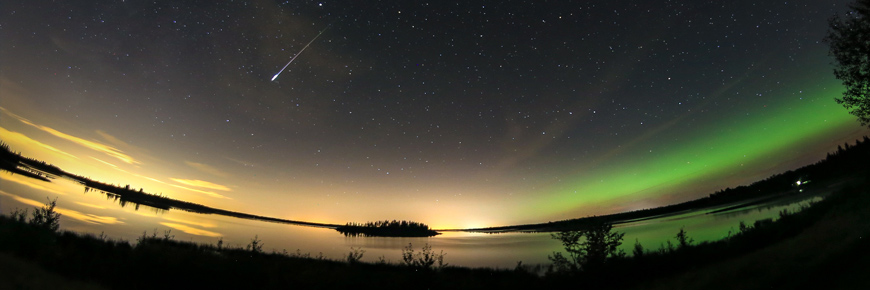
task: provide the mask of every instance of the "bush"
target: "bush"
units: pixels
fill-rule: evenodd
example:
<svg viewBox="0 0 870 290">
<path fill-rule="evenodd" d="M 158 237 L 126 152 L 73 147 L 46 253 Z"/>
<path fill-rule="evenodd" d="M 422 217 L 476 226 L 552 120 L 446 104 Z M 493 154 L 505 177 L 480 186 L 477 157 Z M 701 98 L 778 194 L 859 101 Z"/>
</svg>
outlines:
<svg viewBox="0 0 870 290">
<path fill-rule="evenodd" d="M 53 231 L 57 231 L 59 228 L 59 222 L 61 214 L 55 211 L 57 197 L 54 201 L 47 198 L 48 200 L 46 204 L 41 208 L 36 208 L 31 217 L 30 224 L 35 225 L 35 226 Z M 19 219 L 22 217 L 16 217 Z"/>
<path fill-rule="evenodd" d="M 569 256 L 567 258 L 559 252 L 554 252 L 554 255 L 548 257 L 554 264 L 555 268 L 559 271 L 570 271 L 589 270 L 597 268 L 601 266 L 606 262 L 608 258 L 621 257 L 625 256 L 624 252 L 617 248 L 622 244 L 622 240 L 624 233 L 613 232 L 611 224 L 600 221 L 593 221 L 587 228 L 576 231 L 568 231 L 552 234 L 551 238 L 560 240 Z M 580 241 L 584 236 L 586 240 Z"/>
<path fill-rule="evenodd" d="M 347 257 L 346 259 L 349 264 L 354 264 L 359 262 L 363 256 L 365 252 L 365 250 L 360 249 L 362 248 L 357 248 L 351 247 L 351 251 L 349 252 Z"/>
<path fill-rule="evenodd" d="M 264 244 L 262 240 L 258 239 L 258 235 L 255 235 L 255 236 L 251 241 L 246 247 L 247 250 L 253 253 L 263 253 L 263 252 L 262 248 Z"/>
<path fill-rule="evenodd" d="M 448 266 L 444 261 L 444 255 L 443 250 L 437 254 L 433 252 L 431 247 L 428 243 L 422 248 L 420 252 L 415 253 L 411 243 L 402 250 L 403 264 L 415 268 L 430 269 L 436 262 L 439 269 Z"/>
<path fill-rule="evenodd" d="M 685 248 L 689 246 L 694 242 L 693 238 L 688 237 L 687 232 L 681 227 L 680 231 L 677 233 L 676 238 L 679 244 L 678 245 L 680 249 Z"/>
<path fill-rule="evenodd" d="M 644 249 L 642 245 L 640 244 L 638 239 L 636 239 L 636 242 L 633 249 L 633 257 L 638 258 L 639 258 L 643 257 L 644 253 Z"/>
</svg>

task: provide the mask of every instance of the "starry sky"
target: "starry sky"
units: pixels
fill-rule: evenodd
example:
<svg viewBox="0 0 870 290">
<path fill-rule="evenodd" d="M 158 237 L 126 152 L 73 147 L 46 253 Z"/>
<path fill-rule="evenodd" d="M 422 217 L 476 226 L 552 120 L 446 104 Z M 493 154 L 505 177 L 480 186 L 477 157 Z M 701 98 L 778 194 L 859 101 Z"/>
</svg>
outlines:
<svg viewBox="0 0 870 290">
<path fill-rule="evenodd" d="M 290 219 L 332 223 L 393 219 L 415 220 L 439 228 L 479 227 L 550 221 L 666 205 L 701 197 L 720 189 L 742 185 L 820 160 L 829 151 L 868 132 L 834 100 L 844 90 L 832 74 L 831 59 L 823 42 L 829 16 L 846 11 L 849 1 L 668 1 L 255 1 L 11 1 L 0 3 L 0 134 L 15 150 L 85 176 L 219 208 Z M 275 81 L 269 80 L 297 55 Z"/>
</svg>

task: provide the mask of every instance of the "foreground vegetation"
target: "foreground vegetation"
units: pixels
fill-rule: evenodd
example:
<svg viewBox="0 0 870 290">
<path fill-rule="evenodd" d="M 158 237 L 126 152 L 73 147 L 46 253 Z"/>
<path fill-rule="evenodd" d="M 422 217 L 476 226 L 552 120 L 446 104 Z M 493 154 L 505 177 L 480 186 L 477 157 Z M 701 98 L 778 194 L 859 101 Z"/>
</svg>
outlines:
<svg viewBox="0 0 870 290">
<path fill-rule="evenodd" d="M 343 288 L 366 285 L 382 288 L 438 288 L 443 289 L 494 288 L 517 289 L 578 286 L 605 288 L 712 288 L 717 289 L 788 288 L 807 285 L 862 289 L 868 284 L 862 275 L 870 270 L 866 237 L 870 236 L 870 210 L 870 183 L 866 180 L 859 186 L 846 188 L 796 213 L 783 211 L 778 219 L 738 225 L 738 231 L 724 240 L 694 244 L 689 233 L 681 229 L 668 244 L 659 249 L 647 250 L 637 243 L 631 256 L 615 249 L 622 241 L 622 234 L 612 231 L 611 224 L 599 223 L 582 231 L 553 234 L 566 245 L 566 254 L 554 253 L 550 258 L 555 262 L 540 275 L 537 268 L 518 264 L 516 269 L 472 269 L 447 265 L 444 261 L 445 254 L 435 252 L 427 245 L 415 251 L 412 244 L 402 250 L 403 260 L 398 264 L 390 264 L 381 259 L 374 263 L 360 262 L 366 250 L 352 248 L 343 262 L 297 253 L 265 253 L 262 249 L 263 242 L 255 237 L 246 247 L 226 247 L 220 239 L 215 245 L 176 241 L 168 230 L 161 236 L 144 234 L 134 242 L 61 231 L 55 226 L 59 215 L 53 211 L 54 200 L 32 212 L 21 210 L 0 218 L 0 263 L 16 269 L 16 277 L 50 276 L 50 280 L 86 288 L 95 287 L 134 289 L 155 288 L 234 288 Z M 48 282 L 1 277 L 3 288 L 33 288 L 35 284 Z"/>
</svg>

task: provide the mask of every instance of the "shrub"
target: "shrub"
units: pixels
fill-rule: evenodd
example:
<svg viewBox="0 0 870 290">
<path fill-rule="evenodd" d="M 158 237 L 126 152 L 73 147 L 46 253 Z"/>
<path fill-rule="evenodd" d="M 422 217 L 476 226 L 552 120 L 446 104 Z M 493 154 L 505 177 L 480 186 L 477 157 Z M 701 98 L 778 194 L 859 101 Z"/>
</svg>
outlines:
<svg viewBox="0 0 870 290">
<path fill-rule="evenodd" d="M 263 252 L 262 248 L 264 244 L 258 237 L 256 234 L 255 236 L 251 241 L 246 247 L 247 250 L 253 253 L 261 253 Z"/>
<path fill-rule="evenodd" d="M 621 257 L 625 256 L 624 251 L 617 249 L 622 243 L 622 239 L 625 233 L 613 232 L 611 224 L 601 221 L 593 221 L 587 228 L 576 231 L 567 231 L 551 234 L 551 238 L 560 240 L 569 256 L 567 258 L 559 252 L 554 252 L 554 255 L 548 257 L 554 264 L 557 270 L 562 271 L 567 271 L 590 270 L 599 267 L 605 263 L 608 258 Z M 586 238 L 582 242 L 581 238 Z"/>
<path fill-rule="evenodd" d="M 353 264 L 358 263 L 363 256 L 365 252 L 365 250 L 360 249 L 362 248 L 357 248 L 351 247 L 351 251 L 348 254 L 347 259 L 346 259 L 348 263 Z"/>
<path fill-rule="evenodd" d="M 402 251 L 403 264 L 415 268 L 430 269 L 433 265 L 437 263 L 439 269 L 448 266 L 444 261 L 444 257 L 445 255 L 442 250 L 440 253 L 434 253 L 430 245 L 427 243 L 420 251 L 415 253 L 411 243 L 406 247 Z"/>
<path fill-rule="evenodd" d="M 694 242 L 693 238 L 688 237 L 687 232 L 681 227 L 680 231 L 677 233 L 676 238 L 678 242 L 678 246 L 680 249 L 685 248 L 689 246 Z"/>
<path fill-rule="evenodd" d="M 644 249 L 642 245 L 640 244 L 638 239 L 636 239 L 636 242 L 633 249 L 633 257 L 638 258 L 639 258 L 643 257 L 644 253 Z"/>
<path fill-rule="evenodd" d="M 57 231 L 59 228 L 59 222 L 61 214 L 55 211 L 57 197 L 54 201 L 47 198 L 48 200 L 46 204 L 41 208 L 36 208 L 31 217 L 30 224 L 53 231 Z M 16 218 L 20 219 L 23 217 L 18 217 Z"/>
</svg>

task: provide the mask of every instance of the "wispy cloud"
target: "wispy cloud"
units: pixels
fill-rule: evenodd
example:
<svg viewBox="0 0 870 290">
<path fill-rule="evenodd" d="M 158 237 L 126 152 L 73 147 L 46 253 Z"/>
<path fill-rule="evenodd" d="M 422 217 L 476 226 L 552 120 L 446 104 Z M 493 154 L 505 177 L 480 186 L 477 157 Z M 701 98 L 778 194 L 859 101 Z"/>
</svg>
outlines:
<svg viewBox="0 0 870 290">
<path fill-rule="evenodd" d="M 116 146 L 123 147 L 132 147 L 132 146 L 125 142 L 105 132 L 100 130 L 96 130 L 96 133 L 99 135 L 108 142 Z"/>
<path fill-rule="evenodd" d="M 0 111 L 2 111 L 6 114 L 18 120 L 23 123 L 31 126 L 55 136 L 72 142 L 93 150 L 99 151 L 129 164 L 141 164 L 141 163 L 117 148 L 97 142 L 87 140 L 61 132 L 52 128 L 34 123 L 27 119 L 10 112 L 1 106 Z"/>
<path fill-rule="evenodd" d="M 205 164 L 188 161 L 185 161 L 185 164 L 193 168 L 206 173 L 221 177 L 227 177 L 231 176 L 229 174 L 211 166 Z"/>
<path fill-rule="evenodd" d="M 90 156 L 89 157 L 99 162 L 114 168 L 118 168 L 119 167 L 113 164 L 97 158 Z M 126 172 L 125 170 L 124 172 Z"/>
<path fill-rule="evenodd" d="M 174 184 L 168 184 L 171 186 L 195 192 L 205 194 L 212 197 L 225 199 L 229 199 L 231 198 L 216 193 L 214 192 L 195 189 L 183 186 Z"/>
<path fill-rule="evenodd" d="M 226 191 L 232 191 L 229 187 L 223 185 L 217 184 L 211 182 L 200 180 L 179 179 L 175 178 L 170 178 L 171 180 L 185 185 L 210 189 Z"/>
<path fill-rule="evenodd" d="M 61 155 L 67 157 L 74 159 L 78 159 L 78 157 L 46 144 L 31 138 L 23 134 L 18 132 L 10 131 L 0 126 L 0 136 L 2 136 L 6 142 L 18 142 L 26 144 L 34 145 L 38 147 L 42 148 Z"/>
<path fill-rule="evenodd" d="M 228 199 L 232 199 L 230 198 L 214 192 L 196 189 L 183 186 L 162 181 L 158 179 L 127 171 L 117 167 L 112 167 L 116 170 L 138 177 L 152 181 L 158 183 L 163 184 L 182 189 L 203 194 L 213 197 L 217 198 Z M 112 164 L 102 161 L 98 159 L 94 158 L 98 161 L 104 162 L 108 165 L 112 166 Z M 171 178 L 173 180 L 177 180 L 172 178 Z M 178 180 L 183 180 L 182 178 Z"/>
<path fill-rule="evenodd" d="M 129 164 L 141 164 L 141 163 L 118 149 L 101 143 L 90 141 L 64 133 L 48 127 L 31 123 L 28 124 L 39 129 L 66 140 L 73 142 L 90 149 L 101 152 L 118 159 Z"/>
</svg>

